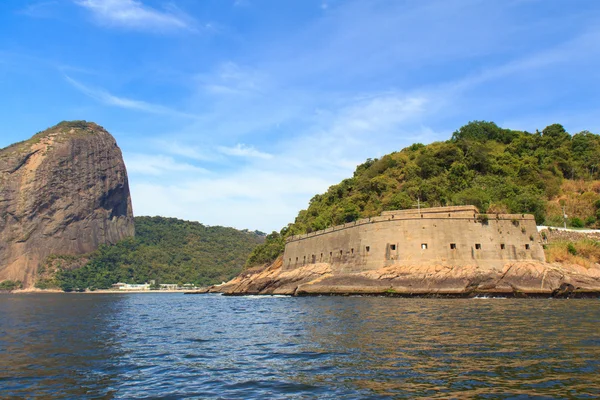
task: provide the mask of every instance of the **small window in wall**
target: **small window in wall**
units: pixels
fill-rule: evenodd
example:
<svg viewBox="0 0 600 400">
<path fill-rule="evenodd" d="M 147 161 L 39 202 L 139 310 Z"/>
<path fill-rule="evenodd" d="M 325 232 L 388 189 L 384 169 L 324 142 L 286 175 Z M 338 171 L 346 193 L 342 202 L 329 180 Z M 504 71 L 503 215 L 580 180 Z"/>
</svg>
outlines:
<svg viewBox="0 0 600 400">
<path fill-rule="evenodd" d="M 505 244 L 500 244 L 501 251 L 502 250 L 506 249 L 505 248 Z"/>
<path fill-rule="evenodd" d="M 354 254 L 354 248 L 351 248 L 351 253 Z"/>
<path fill-rule="evenodd" d="M 332 257 L 332 252 L 330 252 L 330 257 Z"/>
<path fill-rule="evenodd" d="M 450 249 L 454 250 L 456 249 L 456 245 L 455 243 L 451 243 L 450 245 Z"/>
<path fill-rule="evenodd" d="M 290 257 L 289 259 L 289 263 L 291 263 L 292 259 Z"/>
<path fill-rule="evenodd" d="M 306 262 L 306 256 L 304 256 L 303 261 L 305 264 Z"/>
<path fill-rule="evenodd" d="M 530 249 L 530 245 L 529 244 L 525 244 L 525 249 L 528 250 Z"/>
<path fill-rule="evenodd" d="M 396 250 L 396 246 L 395 244 L 391 244 L 390 246 L 390 250 L 392 250 L 392 251 Z"/>
<path fill-rule="evenodd" d="M 476 245 L 475 243 L 475 248 L 478 250 L 482 249 L 481 248 L 481 244 L 477 243 Z"/>
<path fill-rule="evenodd" d="M 421 245 L 421 249 L 426 250 L 428 247 L 427 243 L 422 243 Z"/>
<path fill-rule="evenodd" d="M 365 250 L 366 248 L 366 252 L 369 252 L 370 250 L 370 246 L 366 246 Z"/>
<path fill-rule="evenodd" d="M 343 255 L 343 250 L 340 250 L 340 256 Z"/>
</svg>

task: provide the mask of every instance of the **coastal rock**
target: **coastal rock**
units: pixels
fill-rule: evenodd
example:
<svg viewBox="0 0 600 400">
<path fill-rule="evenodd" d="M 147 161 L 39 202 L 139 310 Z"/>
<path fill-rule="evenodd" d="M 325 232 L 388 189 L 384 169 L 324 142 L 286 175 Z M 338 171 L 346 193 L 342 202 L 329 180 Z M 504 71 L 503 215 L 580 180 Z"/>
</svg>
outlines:
<svg viewBox="0 0 600 400">
<path fill-rule="evenodd" d="M 95 250 L 100 244 L 114 243 L 126 237 L 134 236 L 134 223 L 127 174 L 120 150 L 114 138 L 100 126 L 83 121 L 61 123 L 24 141 L 0 150 L 0 280 L 22 281 L 25 287 L 32 287 L 40 264 L 51 254 L 82 254 Z"/>
<path fill-rule="evenodd" d="M 563 297 L 600 293 L 600 266 L 594 265 L 589 268 L 573 265 L 554 264 L 541 262 L 516 262 L 507 264 L 502 268 L 488 268 L 475 265 L 455 267 L 438 265 L 398 265 L 355 273 L 333 274 L 328 263 L 311 264 L 291 271 L 283 271 L 281 257 L 272 264 L 247 271 L 226 284 L 216 287 L 210 290 L 230 295 L 259 294 L 316 295 L 337 295 L 360 294 L 366 295 L 431 296 L 450 296 L 467 297 L 479 295 L 495 295 Z"/>
</svg>

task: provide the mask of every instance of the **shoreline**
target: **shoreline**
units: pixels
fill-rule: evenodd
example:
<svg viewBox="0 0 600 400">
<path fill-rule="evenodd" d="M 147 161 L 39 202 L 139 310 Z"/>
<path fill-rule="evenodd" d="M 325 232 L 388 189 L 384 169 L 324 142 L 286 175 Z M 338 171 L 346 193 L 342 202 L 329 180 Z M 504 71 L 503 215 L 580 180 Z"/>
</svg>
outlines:
<svg viewBox="0 0 600 400">
<path fill-rule="evenodd" d="M 161 293 L 165 294 L 170 293 L 179 293 L 184 294 L 186 290 L 138 290 L 140 291 L 132 290 L 100 290 L 77 292 L 79 291 L 66 292 L 61 290 L 55 289 L 21 289 L 17 290 L 4 292 L 4 294 L 152 294 Z"/>
</svg>

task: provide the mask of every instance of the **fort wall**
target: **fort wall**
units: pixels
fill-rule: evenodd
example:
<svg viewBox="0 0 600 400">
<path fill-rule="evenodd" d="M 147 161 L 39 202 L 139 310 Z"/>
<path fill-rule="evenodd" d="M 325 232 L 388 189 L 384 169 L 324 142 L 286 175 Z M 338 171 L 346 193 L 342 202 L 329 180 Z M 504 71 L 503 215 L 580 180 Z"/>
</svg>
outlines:
<svg viewBox="0 0 600 400">
<path fill-rule="evenodd" d="M 499 268 L 507 263 L 517 261 L 546 261 L 533 215 L 524 214 L 480 214 L 474 206 L 457 206 L 407 210 L 385 211 L 380 216 L 360 220 L 303 235 L 288 238 L 285 248 L 283 270 L 291 270 L 312 263 L 329 263 L 334 273 L 353 273 L 394 265 L 441 265 L 456 266 L 477 265 L 481 267 Z"/>
</svg>

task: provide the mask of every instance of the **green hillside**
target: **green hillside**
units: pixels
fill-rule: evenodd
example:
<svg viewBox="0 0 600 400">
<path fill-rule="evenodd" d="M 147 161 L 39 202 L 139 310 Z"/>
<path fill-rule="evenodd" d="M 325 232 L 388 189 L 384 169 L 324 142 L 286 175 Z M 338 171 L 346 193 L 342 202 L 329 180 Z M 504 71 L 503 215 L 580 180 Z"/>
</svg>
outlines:
<svg viewBox="0 0 600 400">
<path fill-rule="evenodd" d="M 155 280 L 159 283 L 193 283 L 199 285 L 216 284 L 230 279 L 241 271 L 245 261 L 252 250 L 259 244 L 264 242 L 264 235 L 258 232 L 241 231 L 231 228 L 216 226 L 209 227 L 199 223 L 160 217 L 135 217 L 136 237 L 127 239 L 111 246 L 102 246 L 95 252 L 84 257 L 62 256 L 51 256 L 42 271 L 37 286 L 42 288 L 57 287 L 67 290 L 90 288 L 102 289 L 111 287 L 113 283 L 121 282 L 130 283 L 142 283 Z"/>
<path fill-rule="evenodd" d="M 474 204 L 482 212 L 532 213 L 538 224 L 563 226 L 562 206 L 565 205 L 569 225 L 574 227 L 599 226 L 600 188 L 600 136 L 586 131 L 571 135 L 559 124 L 550 125 L 541 132 L 531 133 L 500 128 L 492 122 L 476 121 L 463 126 L 453 134 L 450 140 L 427 145 L 417 144 L 377 159 L 370 159 L 358 166 L 353 176 L 329 188 L 327 192 L 313 197 L 307 209 L 300 211 L 294 223 L 268 236 L 265 244 L 255 248 L 246 264 L 250 266 L 272 261 L 283 251 L 285 237 L 317 230 L 367 217 L 379 215 L 384 210 L 414 208 L 419 200 L 422 206 L 436 206 Z"/>
</svg>

